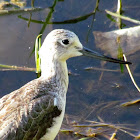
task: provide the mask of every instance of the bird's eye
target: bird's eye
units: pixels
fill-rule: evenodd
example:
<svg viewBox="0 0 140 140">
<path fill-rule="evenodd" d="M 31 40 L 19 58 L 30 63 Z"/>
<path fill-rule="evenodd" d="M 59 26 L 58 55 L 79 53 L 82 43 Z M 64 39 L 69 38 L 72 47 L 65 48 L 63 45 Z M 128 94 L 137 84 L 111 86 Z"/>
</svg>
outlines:
<svg viewBox="0 0 140 140">
<path fill-rule="evenodd" d="M 62 43 L 65 45 L 68 45 L 69 44 L 69 40 L 68 39 L 64 39 L 63 41 L 62 39 Z"/>
</svg>

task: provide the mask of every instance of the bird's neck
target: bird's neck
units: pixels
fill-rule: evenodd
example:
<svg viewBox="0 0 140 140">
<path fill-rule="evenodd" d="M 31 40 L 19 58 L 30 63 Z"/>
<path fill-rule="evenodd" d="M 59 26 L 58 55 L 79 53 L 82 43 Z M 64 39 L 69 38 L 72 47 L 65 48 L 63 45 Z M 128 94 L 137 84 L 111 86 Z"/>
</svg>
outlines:
<svg viewBox="0 0 140 140">
<path fill-rule="evenodd" d="M 66 92 L 67 90 L 69 81 L 68 78 L 68 73 L 66 61 L 60 61 L 51 59 L 53 60 L 50 59 L 52 58 L 48 58 L 48 60 L 45 59 L 44 62 L 42 59 L 41 62 L 41 77 L 45 78 L 46 79 L 51 79 L 51 77 L 53 81 L 57 83 L 55 84 L 59 84 L 57 85 L 59 86 L 65 87 Z"/>
</svg>

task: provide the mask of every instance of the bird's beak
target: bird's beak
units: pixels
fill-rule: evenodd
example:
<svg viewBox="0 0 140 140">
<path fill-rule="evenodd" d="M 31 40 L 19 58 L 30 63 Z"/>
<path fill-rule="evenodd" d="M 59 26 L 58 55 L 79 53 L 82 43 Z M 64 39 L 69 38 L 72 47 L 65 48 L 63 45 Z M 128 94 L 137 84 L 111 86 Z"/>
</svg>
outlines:
<svg viewBox="0 0 140 140">
<path fill-rule="evenodd" d="M 103 55 L 97 52 L 91 50 L 87 48 L 83 47 L 83 49 L 82 50 L 78 50 L 84 55 L 90 57 L 96 58 L 102 60 L 111 62 L 115 63 L 126 64 L 131 64 L 131 62 L 129 62 L 121 60 L 116 59 L 106 56 Z"/>
</svg>

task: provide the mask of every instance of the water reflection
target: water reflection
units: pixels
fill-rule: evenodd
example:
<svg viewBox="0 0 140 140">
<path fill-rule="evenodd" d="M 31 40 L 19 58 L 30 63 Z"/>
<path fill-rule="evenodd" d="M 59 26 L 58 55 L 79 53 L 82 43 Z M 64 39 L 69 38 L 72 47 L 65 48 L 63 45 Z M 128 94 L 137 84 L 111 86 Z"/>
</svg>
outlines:
<svg viewBox="0 0 140 140">
<path fill-rule="evenodd" d="M 63 140 L 78 139 L 79 137 L 83 137 L 88 134 L 96 134 L 99 139 L 109 138 L 110 135 L 117 130 L 117 139 L 133 139 L 134 135 L 138 134 L 140 124 L 139 119 L 139 104 L 128 107 L 122 107 L 119 105 L 125 101 L 138 98 L 139 94 L 135 89 L 130 80 L 125 67 L 123 75 L 120 72 L 119 65 L 109 64 L 104 65 L 100 64 L 100 61 L 87 58 L 76 58 L 68 61 L 68 66 L 72 73 L 77 73 L 74 75 L 70 76 L 70 83 L 67 98 L 67 105 L 65 118 L 62 129 L 72 130 L 68 134 L 63 132 L 56 138 Z M 26 0 L 22 10 L 11 12 L 11 14 L 6 14 L 0 17 L 0 40 L 1 44 L 0 51 L 0 63 L 12 65 L 34 67 L 34 56 L 30 56 L 34 49 L 34 43 L 35 39 L 38 34 L 43 34 L 42 39 L 46 36 L 48 32 L 55 28 L 65 28 L 74 31 L 79 37 L 83 45 L 96 50 L 99 48 L 104 52 L 115 57 L 117 56 L 115 44 L 116 38 L 113 41 L 108 38 L 109 35 L 112 39 L 116 34 L 113 32 L 108 32 L 117 29 L 114 25 L 110 27 L 111 21 L 106 15 L 104 11 L 106 9 L 112 10 L 116 8 L 116 1 L 109 0 L 105 1 L 86 0 L 78 1 L 71 0 L 67 1 L 59 1 L 55 0 L 43 1 L 30 1 Z M 32 79 L 36 78 L 35 74 L 31 72 L 23 72 L 9 71 L 7 72 L 0 72 L 1 79 L 0 80 L 0 92 L 1 96 L 8 93 L 21 86 Z M 132 71 L 137 81 L 139 81 L 140 74 L 139 73 L 139 42 L 138 37 L 140 36 L 132 35 L 130 40 L 126 33 L 122 38 L 124 50 L 128 55 L 128 59 L 133 63 Z M 131 14 L 131 16 L 135 16 L 139 17 L 139 9 L 134 9 L 137 11 L 129 13 L 132 9 L 127 7 L 140 4 L 140 2 L 135 0 L 133 2 L 129 0 L 123 2 L 123 6 L 126 7 L 125 12 Z M 78 125 L 93 125 L 94 121 L 94 127 L 75 127 L 71 124 Z M 95 70 L 86 71 L 82 69 L 88 66 L 92 66 Z M 122 22 L 129 28 L 131 24 L 124 21 Z M 94 32 L 95 38 L 93 36 L 92 31 L 97 31 L 99 32 Z M 133 37 L 134 39 L 131 43 L 129 42 Z M 99 126 L 95 127 L 95 121 Z M 31 10 L 24 10 L 27 8 L 31 8 Z M 129 134 L 124 132 L 123 130 L 131 133 Z M 111 124 L 113 128 L 112 128 L 107 124 Z M 7 8 L 9 11 L 14 9 Z M 79 135 L 74 133 L 78 131 Z M 104 124 L 105 126 L 100 126 Z M 94 43 L 97 48 L 96 49 Z"/>
</svg>

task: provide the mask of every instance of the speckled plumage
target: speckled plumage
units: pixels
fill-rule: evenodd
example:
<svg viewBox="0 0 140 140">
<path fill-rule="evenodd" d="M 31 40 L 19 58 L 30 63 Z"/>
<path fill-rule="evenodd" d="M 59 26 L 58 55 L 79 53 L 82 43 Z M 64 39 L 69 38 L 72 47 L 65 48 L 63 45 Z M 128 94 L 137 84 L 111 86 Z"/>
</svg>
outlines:
<svg viewBox="0 0 140 140">
<path fill-rule="evenodd" d="M 73 32 L 61 29 L 58 29 L 51 32 L 46 38 L 42 46 L 40 51 L 41 63 L 41 69 L 42 73 L 40 78 L 34 80 L 28 83 L 19 89 L 14 91 L 10 94 L 6 95 L 0 99 L 0 140 L 40 140 L 38 139 L 45 140 L 53 140 L 56 136 L 60 128 L 63 118 L 65 110 L 66 98 L 66 94 L 68 86 L 68 74 L 66 60 L 71 57 L 80 55 L 82 54 L 78 52 L 74 52 L 78 48 L 74 48 L 78 44 L 81 50 L 82 46 L 78 38 Z M 67 45 L 63 44 L 62 41 L 64 39 L 69 39 L 69 44 Z M 69 48 L 71 49 L 69 52 Z"/>
<path fill-rule="evenodd" d="M 54 93 L 58 93 L 58 88 L 56 84 L 55 83 L 51 83 L 51 80 L 45 81 L 41 78 L 40 78 L 30 82 L 18 90 L 15 91 L 3 97 L 0 101 L 0 139 L 3 140 L 19 140 L 26 139 L 24 140 L 33 139 L 38 139 L 42 137 L 46 132 L 46 129 L 51 127 L 53 123 L 53 117 L 56 117 L 60 115 L 62 111 L 62 104 L 54 104 L 54 100 L 55 98 L 60 102 L 62 102 L 58 95 Z"/>
</svg>

